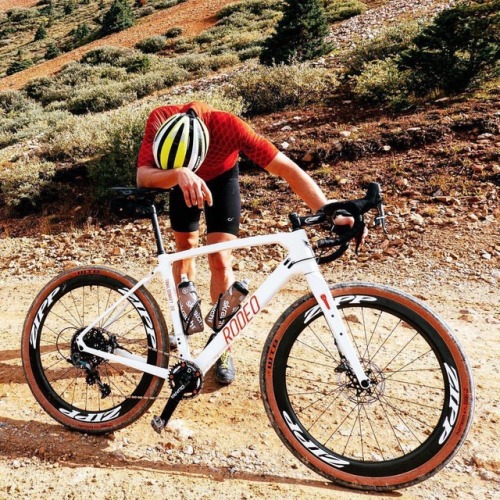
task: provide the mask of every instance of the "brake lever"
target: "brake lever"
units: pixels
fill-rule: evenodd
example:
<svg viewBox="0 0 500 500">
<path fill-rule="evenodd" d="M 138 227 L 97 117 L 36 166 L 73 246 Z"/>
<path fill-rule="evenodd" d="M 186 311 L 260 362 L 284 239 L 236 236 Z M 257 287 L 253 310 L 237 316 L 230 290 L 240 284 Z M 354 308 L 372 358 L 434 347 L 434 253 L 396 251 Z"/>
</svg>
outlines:
<svg viewBox="0 0 500 500">
<path fill-rule="evenodd" d="M 388 233 L 386 225 L 386 217 L 383 204 L 382 201 L 376 205 L 377 213 L 377 215 L 374 220 L 375 226 L 381 226 L 385 235 L 389 234 Z"/>
<path fill-rule="evenodd" d="M 363 220 L 361 223 L 360 230 L 355 239 L 356 244 L 355 249 L 355 254 L 357 255 L 360 253 L 358 252 L 363 240 L 364 231 L 365 231 L 366 224 L 365 224 Z"/>
</svg>

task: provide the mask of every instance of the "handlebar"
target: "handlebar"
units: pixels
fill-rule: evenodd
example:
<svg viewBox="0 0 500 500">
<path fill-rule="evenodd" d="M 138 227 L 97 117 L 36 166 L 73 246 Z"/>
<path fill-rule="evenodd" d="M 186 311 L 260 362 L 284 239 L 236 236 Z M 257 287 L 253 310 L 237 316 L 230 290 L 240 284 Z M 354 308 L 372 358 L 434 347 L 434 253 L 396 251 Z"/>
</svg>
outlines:
<svg viewBox="0 0 500 500">
<path fill-rule="evenodd" d="M 375 220 L 375 225 L 381 225 L 386 234 L 385 216 L 380 187 L 379 183 L 370 183 L 364 198 L 347 201 L 335 201 L 328 203 L 314 214 L 307 216 L 300 216 L 295 213 L 289 215 L 292 226 L 292 230 L 296 230 L 302 227 L 327 223 L 331 223 L 330 231 L 334 237 L 321 239 L 316 243 L 317 248 L 322 250 L 334 247 L 339 247 L 334 251 L 326 255 L 322 253 L 317 257 L 318 264 L 330 262 L 340 257 L 347 249 L 350 241 L 356 239 L 356 252 L 361 242 L 365 226 L 363 215 L 373 208 L 377 209 L 378 214 Z M 344 225 L 335 225 L 335 218 L 340 215 L 351 217 L 354 219 L 354 223 L 351 227 Z"/>
</svg>

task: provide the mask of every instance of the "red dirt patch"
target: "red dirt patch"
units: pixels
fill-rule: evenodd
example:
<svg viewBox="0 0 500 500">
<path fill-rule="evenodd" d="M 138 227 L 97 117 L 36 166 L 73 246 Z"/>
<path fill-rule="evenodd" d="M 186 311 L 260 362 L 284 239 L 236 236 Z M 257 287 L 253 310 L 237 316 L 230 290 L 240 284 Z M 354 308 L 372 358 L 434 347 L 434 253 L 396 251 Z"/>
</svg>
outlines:
<svg viewBox="0 0 500 500">
<path fill-rule="evenodd" d="M 36 5 L 39 1 L 40 0 L 14 0 L 16 1 L 8 0 L 0 0 L 0 11 L 6 11 L 10 10 L 14 8 L 28 8 Z"/>
</svg>

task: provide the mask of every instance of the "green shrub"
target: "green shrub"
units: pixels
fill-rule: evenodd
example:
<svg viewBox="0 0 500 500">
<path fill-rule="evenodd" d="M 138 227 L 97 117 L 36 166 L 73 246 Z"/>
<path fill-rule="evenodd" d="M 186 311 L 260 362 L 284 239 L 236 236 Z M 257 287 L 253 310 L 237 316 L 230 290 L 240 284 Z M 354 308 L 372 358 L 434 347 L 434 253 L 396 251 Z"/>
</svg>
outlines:
<svg viewBox="0 0 500 500">
<path fill-rule="evenodd" d="M 244 1 L 231 4 L 228 5 L 219 10 L 217 14 L 217 18 L 220 19 L 228 18 L 235 13 L 242 13 L 240 12 L 248 13 L 259 16 L 263 14 L 269 7 L 281 2 L 261 0 L 244 0 Z"/>
<path fill-rule="evenodd" d="M 152 65 L 152 61 L 150 57 L 144 54 L 132 54 L 123 60 L 123 66 L 128 73 L 147 73 L 150 69 Z"/>
<path fill-rule="evenodd" d="M 49 60 L 57 57 L 61 54 L 61 50 L 58 47 L 54 42 L 52 42 L 48 44 L 44 58 Z"/>
<path fill-rule="evenodd" d="M 155 8 L 152 6 L 146 6 L 136 11 L 136 17 L 140 18 L 141 17 L 145 17 L 150 15 L 154 13 L 155 12 Z"/>
<path fill-rule="evenodd" d="M 168 38 L 175 38 L 179 36 L 183 33 L 183 31 L 182 27 L 180 27 L 176 26 L 171 28 L 165 33 L 165 37 Z"/>
<path fill-rule="evenodd" d="M 353 77 L 354 83 L 353 92 L 356 98 L 361 101 L 373 105 L 389 102 L 395 106 L 402 105 L 407 99 L 405 92 L 407 85 L 408 73 L 399 71 L 396 61 L 392 58 L 372 61 L 366 64 L 361 74 Z"/>
<path fill-rule="evenodd" d="M 87 24 L 85 23 L 80 23 L 77 27 L 72 30 L 71 30 L 70 34 L 73 38 L 75 41 L 79 42 L 87 38 L 91 34 L 91 30 Z"/>
<path fill-rule="evenodd" d="M 138 76 L 126 83 L 125 88 L 135 92 L 139 98 L 152 94 L 153 92 L 167 88 L 185 80 L 189 77 L 189 73 L 185 70 L 174 65 L 166 66 L 162 69 L 143 75 Z"/>
<path fill-rule="evenodd" d="M 39 198 L 44 188 L 51 184 L 55 171 L 55 165 L 50 162 L 40 162 L 32 158 L 25 158 L 15 163 L 7 163 L 0 161 L 4 165 L 0 170 L 0 178 L 1 188 L 5 202 L 8 206 L 17 207 L 22 204 L 34 207 L 38 204 Z"/>
<path fill-rule="evenodd" d="M 238 51 L 237 55 L 241 62 L 249 59 L 256 58 L 260 56 L 262 50 L 260 46 L 255 46 L 251 47 Z"/>
<path fill-rule="evenodd" d="M 190 73 L 205 74 L 209 71 L 210 67 L 210 57 L 204 54 L 189 54 L 184 56 L 180 56 L 176 58 L 176 63 L 182 68 L 186 70 Z"/>
<path fill-rule="evenodd" d="M 105 63 L 117 66 L 122 66 L 123 59 L 130 55 L 131 51 L 132 50 L 125 48 L 106 45 L 92 50 L 88 52 L 81 58 L 80 62 L 84 64 L 97 65 Z"/>
<path fill-rule="evenodd" d="M 166 37 L 160 35 L 156 36 L 150 37 L 141 41 L 137 43 L 135 47 L 145 53 L 155 53 L 164 50 L 167 44 Z"/>
<path fill-rule="evenodd" d="M 60 111 L 50 113 L 45 111 L 40 104 L 27 96 L 27 93 L 19 91 L 6 91 L 0 93 L 0 147 L 5 147 L 13 143 L 38 136 L 61 121 L 66 119 L 69 113 Z"/>
<path fill-rule="evenodd" d="M 304 63 L 290 66 L 283 65 L 271 67 L 260 66 L 256 69 L 246 70 L 238 74 L 232 79 L 231 84 L 225 87 L 225 91 L 230 96 L 237 96 L 241 97 L 249 114 L 255 114 L 279 111 L 289 107 L 296 107 L 301 108 L 316 102 L 324 102 L 332 95 L 337 85 L 335 77 L 326 69 L 313 67 L 309 64 Z"/>
<path fill-rule="evenodd" d="M 0 91 L 0 117 L 12 113 L 16 113 L 25 112 L 26 110 L 34 105 L 33 101 L 27 97 L 27 95 L 21 92 L 14 90 L 7 90 L 5 91 Z"/>
<path fill-rule="evenodd" d="M 174 40 L 171 46 L 174 51 L 178 53 L 185 53 L 193 50 L 197 47 L 196 46 L 195 42 L 190 39 L 183 37 L 178 37 L 178 38 Z"/>
<path fill-rule="evenodd" d="M 127 89 L 120 83 L 106 85 L 102 84 L 93 86 L 94 87 L 80 89 L 75 96 L 69 99 L 67 109 L 71 112 L 75 114 L 95 113 L 117 108 L 136 100 L 138 95 L 133 91 Z"/>
<path fill-rule="evenodd" d="M 38 28 L 35 34 L 34 40 L 36 41 L 44 39 L 47 37 L 47 31 L 44 25 L 42 23 Z"/>
<path fill-rule="evenodd" d="M 136 117 L 132 116 L 129 122 L 114 130 L 109 134 L 107 147 L 105 153 L 100 157 L 89 165 L 88 173 L 93 185 L 94 190 L 93 195 L 97 201 L 103 201 L 109 194 L 109 188 L 115 186 L 126 186 L 135 185 L 137 157 L 144 133 L 145 123 L 144 117 L 137 115 Z"/>
<path fill-rule="evenodd" d="M 69 15 L 73 13 L 75 7 L 74 3 L 70 0 L 65 3 L 63 7 L 63 11 L 65 15 Z"/>
<path fill-rule="evenodd" d="M 360 14 L 366 11 L 367 7 L 364 3 L 358 0 L 324 0 L 326 16 L 329 22 L 332 23 L 347 19 Z"/>
<path fill-rule="evenodd" d="M 211 70 L 216 71 L 223 68 L 237 65 L 240 61 L 238 55 L 233 53 L 227 53 L 223 54 L 210 56 L 209 61 L 209 65 Z"/>
<path fill-rule="evenodd" d="M 106 64 L 118 67 L 125 68 L 127 72 L 134 73 L 138 73 L 147 72 L 152 65 L 152 61 L 151 57 L 146 55 L 139 51 L 134 49 L 121 48 L 110 46 L 104 46 L 90 51 L 83 56 L 80 62 L 83 64 L 87 64 L 95 66 Z"/>
<path fill-rule="evenodd" d="M 500 58 L 500 0 L 495 0 L 463 2 L 438 14 L 432 23 L 414 38 L 412 47 L 402 53 L 399 62 L 399 68 L 411 70 L 412 74 L 411 89 L 418 95 L 424 95 L 436 89 L 442 89 L 447 92 L 459 92 L 465 89 L 480 72 L 493 68 Z"/>
<path fill-rule="evenodd" d="M 397 26 L 388 28 L 384 30 L 378 35 L 374 39 L 358 44 L 356 48 L 343 55 L 343 60 L 348 74 L 359 74 L 367 63 L 374 61 L 397 56 L 411 45 L 413 39 L 423 28 L 422 24 L 417 21 L 409 21 Z"/>
<path fill-rule="evenodd" d="M 6 71 L 6 75 L 11 75 L 24 70 L 32 66 L 33 65 L 33 61 L 32 60 L 28 58 L 20 57 L 9 65 Z"/>
<path fill-rule="evenodd" d="M 24 21 L 32 18 L 36 16 L 36 12 L 34 9 L 24 8 L 15 8 L 7 11 L 7 17 L 10 22 L 15 23 Z"/>
</svg>

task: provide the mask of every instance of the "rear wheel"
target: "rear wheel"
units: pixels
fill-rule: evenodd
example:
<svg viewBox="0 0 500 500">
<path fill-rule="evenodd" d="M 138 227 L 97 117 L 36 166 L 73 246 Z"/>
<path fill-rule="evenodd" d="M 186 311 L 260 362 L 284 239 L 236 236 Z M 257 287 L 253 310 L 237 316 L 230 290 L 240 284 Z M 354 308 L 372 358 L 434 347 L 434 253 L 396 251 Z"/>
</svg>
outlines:
<svg viewBox="0 0 500 500">
<path fill-rule="evenodd" d="M 292 453 L 313 470 L 339 484 L 360 489 L 387 490 L 403 487 L 422 481 L 442 468 L 454 455 L 465 438 L 472 420 L 474 398 L 471 372 L 464 354 L 447 326 L 423 304 L 406 294 L 387 287 L 368 284 L 347 284 L 332 287 L 344 325 L 371 382 L 369 390 L 361 388 L 345 360 L 341 357 L 318 304 L 312 295 L 299 299 L 281 316 L 267 339 L 261 362 L 261 386 L 265 407 L 275 430 Z"/>
<path fill-rule="evenodd" d="M 91 433 L 103 433 L 113 431 L 130 424 L 138 418 L 151 406 L 164 384 L 162 379 L 79 350 L 75 339 L 86 327 L 136 284 L 135 280 L 120 273 L 103 267 L 92 266 L 73 269 L 55 278 L 42 289 L 30 309 L 24 325 L 22 337 L 22 360 L 28 383 L 35 397 L 46 412 L 59 422 L 75 430 Z M 122 304 L 105 316 L 100 323 L 86 333 L 84 340 L 89 347 L 111 353 L 133 356 L 155 366 L 166 367 L 168 362 L 167 329 L 162 314 L 153 298 L 145 288 L 141 287 Z"/>
</svg>

